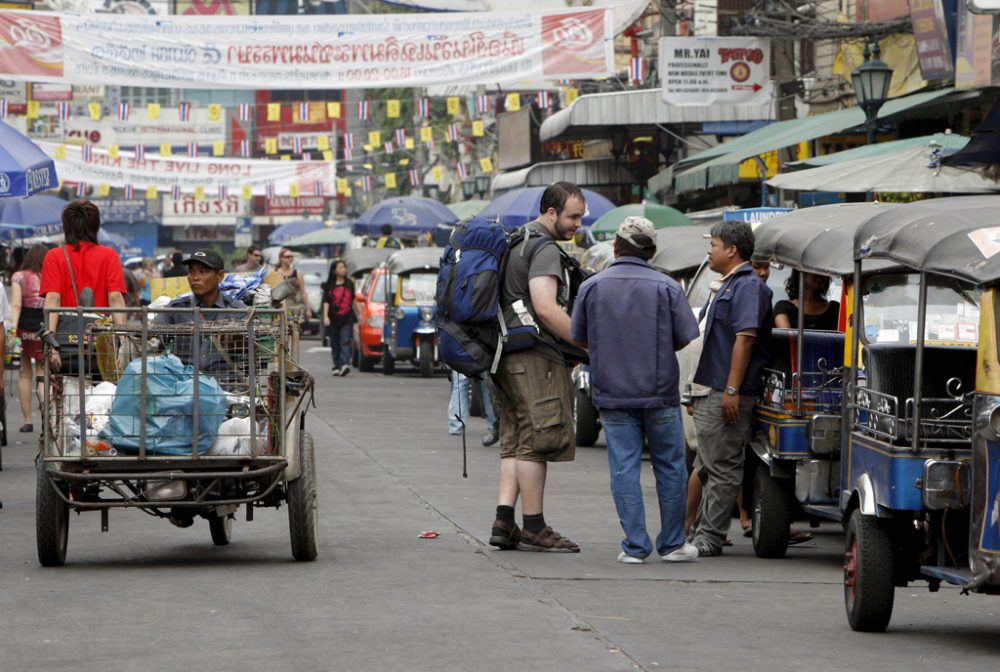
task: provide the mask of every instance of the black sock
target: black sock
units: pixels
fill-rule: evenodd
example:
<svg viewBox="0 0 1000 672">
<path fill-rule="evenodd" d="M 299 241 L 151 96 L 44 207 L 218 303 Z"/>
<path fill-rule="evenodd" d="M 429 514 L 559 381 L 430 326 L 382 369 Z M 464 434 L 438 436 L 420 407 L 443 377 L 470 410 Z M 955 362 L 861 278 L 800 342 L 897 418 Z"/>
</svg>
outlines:
<svg viewBox="0 0 1000 672">
<path fill-rule="evenodd" d="M 536 515 L 523 515 L 523 529 L 533 534 L 542 531 L 546 526 L 543 513 L 540 513 Z"/>
<path fill-rule="evenodd" d="M 511 506 L 499 505 L 496 510 L 496 518 L 507 523 L 512 527 L 516 524 L 514 507 Z"/>
</svg>

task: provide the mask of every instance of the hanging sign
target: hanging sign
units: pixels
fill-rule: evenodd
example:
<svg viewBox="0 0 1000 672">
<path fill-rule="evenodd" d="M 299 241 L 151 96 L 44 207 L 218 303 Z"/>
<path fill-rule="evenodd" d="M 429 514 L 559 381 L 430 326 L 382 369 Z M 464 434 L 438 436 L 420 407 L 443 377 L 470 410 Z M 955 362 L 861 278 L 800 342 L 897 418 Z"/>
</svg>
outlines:
<svg viewBox="0 0 1000 672">
<path fill-rule="evenodd" d="M 720 103 L 736 105 L 762 105 L 770 101 L 772 93 L 770 74 L 770 42 L 762 38 L 724 37 L 666 37 L 659 41 L 659 66 L 664 102 L 681 106 L 706 106 Z"/>
</svg>

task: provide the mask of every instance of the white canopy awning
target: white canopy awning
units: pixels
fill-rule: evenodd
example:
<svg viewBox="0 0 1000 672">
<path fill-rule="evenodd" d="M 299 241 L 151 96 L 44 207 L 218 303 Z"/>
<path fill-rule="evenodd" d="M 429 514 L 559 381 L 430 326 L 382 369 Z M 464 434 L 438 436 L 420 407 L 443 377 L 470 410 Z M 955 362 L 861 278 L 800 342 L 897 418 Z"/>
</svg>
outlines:
<svg viewBox="0 0 1000 672">
<path fill-rule="evenodd" d="M 589 186 L 623 184 L 628 183 L 633 179 L 623 165 L 617 164 L 610 157 L 597 159 L 567 160 L 539 163 L 519 170 L 497 174 L 492 183 L 493 194 L 497 194 L 517 188 L 536 186 L 548 186 L 557 181 L 567 181 L 583 187 Z"/>
</svg>

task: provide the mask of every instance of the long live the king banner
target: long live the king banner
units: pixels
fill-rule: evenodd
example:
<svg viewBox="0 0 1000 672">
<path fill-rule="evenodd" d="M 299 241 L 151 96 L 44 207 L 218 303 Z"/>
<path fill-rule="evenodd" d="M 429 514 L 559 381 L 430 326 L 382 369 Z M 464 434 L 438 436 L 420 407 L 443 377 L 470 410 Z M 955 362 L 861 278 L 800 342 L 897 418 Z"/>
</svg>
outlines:
<svg viewBox="0 0 1000 672">
<path fill-rule="evenodd" d="M 614 72 L 612 14 L 609 9 L 569 10 L 542 13 L 478 12 L 469 13 L 301 16 L 153 16 L 122 14 L 71 15 L 32 11 L 0 10 L 0 79 L 183 88 L 304 89 L 399 87 L 457 84 L 501 84 L 529 79 L 569 79 L 607 77 Z"/>
</svg>

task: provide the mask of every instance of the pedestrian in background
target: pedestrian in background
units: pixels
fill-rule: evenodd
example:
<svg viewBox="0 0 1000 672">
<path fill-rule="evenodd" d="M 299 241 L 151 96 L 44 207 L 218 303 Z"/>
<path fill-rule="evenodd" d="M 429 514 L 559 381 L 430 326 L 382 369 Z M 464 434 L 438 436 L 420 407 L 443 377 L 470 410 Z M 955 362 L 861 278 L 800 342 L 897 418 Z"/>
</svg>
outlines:
<svg viewBox="0 0 1000 672">
<path fill-rule="evenodd" d="M 490 429 L 488 433 L 482 438 L 482 444 L 487 447 L 495 444 L 499 439 L 499 426 L 497 421 L 488 383 L 484 375 L 473 382 L 470 378 L 456 371 L 451 371 L 451 392 L 448 411 L 448 421 L 449 433 L 453 435 L 462 434 L 463 428 L 467 425 L 470 413 L 470 389 L 472 384 L 479 386 L 482 402 Z"/>
<path fill-rule="evenodd" d="M 386 248 L 401 249 L 402 245 L 398 238 L 393 235 L 393 227 L 388 223 L 381 225 L 380 230 L 381 235 L 377 240 L 375 246 L 377 248 Z"/>
<path fill-rule="evenodd" d="M 679 388 L 679 364 L 675 353 L 699 336 L 698 326 L 680 284 L 647 264 L 656 252 L 656 227 L 645 217 L 628 217 L 619 225 L 614 243 L 615 260 L 603 271 L 583 282 L 572 314 L 572 338 L 589 349 L 593 395 L 606 436 L 612 495 L 625 536 L 617 561 L 628 564 L 640 564 L 654 551 L 646 526 L 641 480 L 644 438 L 648 445 L 659 504 L 660 528 L 654 550 L 664 562 L 696 560 L 698 549 L 685 542 L 684 527 L 687 476 Z"/>
<path fill-rule="evenodd" d="M 40 294 L 42 263 L 48 250 L 46 245 L 39 243 L 32 246 L 24 257 L 21 267 L 12 275 L 12 322 L 16 327 L 15 335 L 20 339 L 22 347 L 18 386 L 19 399 L 23 420 L 19 432 L 28 433 L 33 432 L 32 407 L 32 395 L 35 383 L 41 375 L 42 347 L 38 332 L 42 324 L 44 296 Z"/>
<path fill-rule="evenodd" d="M 750 438 L 752 412 L 761 389 L 760 372 L 769 361 L 769 347 L 773 318 L 771 305 L 772 292 L 754 271 L 749 262 L 754 248 L 754 236 L 750 225 L 744 222 L 722 222 L 712 228 L 708 263 L 711 270 L 723 276 L 712 284 L 712 295 L 702 310 L 704 324 L 703 348 L 693 382 L 708 389 L 707 395 L 693 398 L 693 417 L 698 437 L 698 458 L 705 481 L 699 519 L 693 540 L 700 556 L 720 555 L 730 527 L 730 520 L 743 474 L 745 444 Z"/>
<path fill-rule="evenodd" d="M 332 262 L 327 280 L 324 286 L 326 295 L 323 305 L 323 324 L 327 331 L 332 355 L 334 375 L 345 376 L 349 374 L 353 343 L 353 327 L 356 317 L 353 307 L 355 296 L 355 285 L 347 275 L 347 268 L 345 262 L 338 258 Z"/>
<path fill-rule="evenodd" d="M 171 256 L 171 267 L 162 273 L 162 277 L 166 278 L 173 277 L 187 277 L 187 269 L 183 263 L 184 255 L 179 251 L 174 251 Z"/>
</svg>

